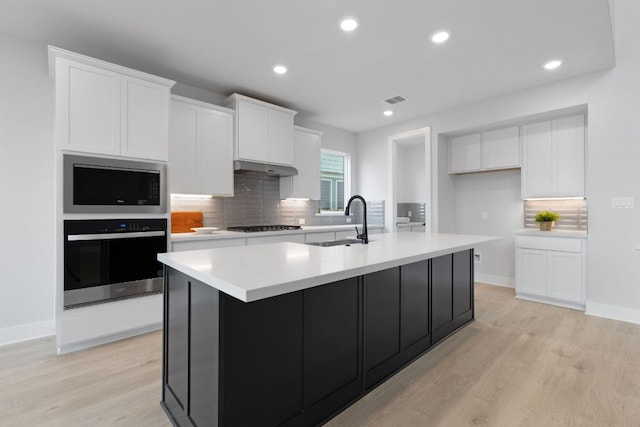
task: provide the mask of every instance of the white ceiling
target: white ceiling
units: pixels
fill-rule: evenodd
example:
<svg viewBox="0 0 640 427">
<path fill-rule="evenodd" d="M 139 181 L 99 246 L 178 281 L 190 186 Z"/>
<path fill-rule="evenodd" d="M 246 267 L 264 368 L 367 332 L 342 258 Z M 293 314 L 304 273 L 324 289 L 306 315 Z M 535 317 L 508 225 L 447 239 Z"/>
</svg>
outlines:
<svg viewBox="0 0 640 427">
<path fill-rule="evenodd" d="M 53 45 L 176 80 L 180 82 L 226 95 L 237 92 L 265 99 L 299 111 L 310 119 L 355 132 L 359 132 L 479 100 L 608 68 L 614 65 L 613 42 L 608 0 L 191 0 L 0 0 L 0 32 Z M 361 26 L 353 33 L 342 33 L 337 22 L 347 14 L 358 18 Z M 394 107 L 395 114 L 388 119 L 381 114 L 388 106 L 382 101 L 396 95 L 406 96 L 409 100 Z M 428 41 L 431 34 L 442 27 L 451 31 L 452 38 L 440 47 Z M 563 67 L 553 72 L 544 71 L 540 65 L 553 58 L 564 59 Z M 275 75 L 271 68 L 277 63 L 285 64 L 290 72 L 283 76 Z"/>
</svg>

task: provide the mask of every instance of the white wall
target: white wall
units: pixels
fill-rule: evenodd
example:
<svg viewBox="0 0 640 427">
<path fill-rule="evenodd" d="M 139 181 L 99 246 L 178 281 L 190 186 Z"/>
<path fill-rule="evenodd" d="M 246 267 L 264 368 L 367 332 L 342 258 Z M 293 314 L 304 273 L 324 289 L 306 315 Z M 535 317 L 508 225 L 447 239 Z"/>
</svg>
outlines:
<svg viewBox="0 0 640 427">
<path fill-rule="evenodd" d="M 455 188 L 455 214 L 456 232 L 466 234 L 479 234 L 503 236 L 502 240 L 490 242 L 476 250 L 476 254 L 480 256 L 480 262 L 475 264 L 476 281 L 507 286 L 514 286 L 515 268 L 515 240 L 513 230 L 524 228 L 523 202 L 520 197 L 521 191 L 520 169 L 479 173 L 458 175 L 454 176 Z M 486 212 L 486 219 L 482 219 L 482 212 Z"/>
<path fill-rule="evenodd" d="M 53 84 L 48 75 L 46 46 L 16 39 L 0 34 L 0 51 L 3 57 L 0 69 L 0 183 L 0 193 L 2 200 L 0 211 L 0 222 L 3 226 L 0 242 L 0 344 L 54 333 L 54 234 L 55 218 L 54 205 Z"/>
<path fill-rule="evenodd" d="M 617 317 L 640 323 L 640 251 L 635 249 L 640 243 L 640 127 L 637 122 L 640 109 L 640 28 L 637 24 L 637 18 L 640 14 L 640 2 L 623 0 L 616 2 L 615 15 L 616 67 L 611 70 L 564 81 L 461 107 L 434 115 L 422 117 L 393 126 L 360 134 L 358 138 L 358 148 L 362 162 L 359 169 L 360 191 L 367 197 L 384 197 L 386 190 L 385 181 L 387 162 L 383 159 L 388 135 L 428 126 L 432 127 L 432 139 L 439 142 L 433 146 L 434 166 L 438 167 L 434 191 L 437 213 L 434 223 L 440 231 L 454 231 L 456 227 L 449 218 L 455 217 L 455 180 L 447 174 L 445 144 L 441 134 L 453 131 L 509 122 L 547 112 L 580 105 L 588 105 L 587 188 L 589 203 L 588 277 L 587 312 L 607 317 Z M 632 196 L 638 201 L 636 209 L 611 210 L 611 197 Z"/>
<path fill-rule="evenodd" d="M 426 193 L 425 158 L 425 149 L 423 139 L 421 137 L 422 143 L 414 144 L 397 143 L 396 166 L 398 173 L 396 177 L 396 202 L 415 203 L 426 203 L 425 197 Z"/>
</svg>

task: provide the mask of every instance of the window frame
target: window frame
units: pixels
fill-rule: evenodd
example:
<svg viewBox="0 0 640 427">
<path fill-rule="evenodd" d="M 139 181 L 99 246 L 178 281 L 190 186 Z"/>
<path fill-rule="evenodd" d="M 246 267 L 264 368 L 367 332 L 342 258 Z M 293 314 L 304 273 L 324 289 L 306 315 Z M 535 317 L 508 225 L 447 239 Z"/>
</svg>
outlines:
<svg viewBox="0 0 640 427">
<path fill-rule="evenodd" d="M 320 162 L 322 162 L 322 155 L 323 153 L 341 156 L 344 160 L 343 179 L 342 178 L 343 186 L 343 206 L 346 206 L 347 201 L 351 193 L 351 157 L 350 153 L 326 148 L 321 148 Z M 336 209 L 337 210 L 320 210 L 320 212 L 316 213 L 316 216 L 339 216 L 344 215 L 344 211 Z M 334 191 L 338 191 L 332 180 L 331 191 L 331 197 L 333 200 Z M 322 168 L 321 171 L 321 181 L 323 180 L 322 175 Z"/>
</svg>

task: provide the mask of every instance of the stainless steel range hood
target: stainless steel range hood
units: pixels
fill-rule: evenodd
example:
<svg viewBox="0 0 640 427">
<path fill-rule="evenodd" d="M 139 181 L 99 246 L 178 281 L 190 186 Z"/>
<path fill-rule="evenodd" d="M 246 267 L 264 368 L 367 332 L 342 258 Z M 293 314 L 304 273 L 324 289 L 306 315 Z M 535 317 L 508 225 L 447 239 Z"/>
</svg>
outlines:
<svg viewBox="0 0 640 427">
<path fill-rule="evenodd" d="M 259 172 L 264 173 L 270 176 L 284 177 L 298 175 L 297 169 L 293 167 L 263 163 L 252 162 L 241 160 L 234 160 L 234 171 L 239 172 Z"/>
</svg>

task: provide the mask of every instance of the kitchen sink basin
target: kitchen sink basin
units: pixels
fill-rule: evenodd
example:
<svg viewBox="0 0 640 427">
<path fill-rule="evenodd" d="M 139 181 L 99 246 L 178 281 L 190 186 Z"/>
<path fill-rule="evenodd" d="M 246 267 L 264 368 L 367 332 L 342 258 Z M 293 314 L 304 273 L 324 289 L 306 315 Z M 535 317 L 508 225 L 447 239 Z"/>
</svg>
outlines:
<svg viewBox="0 0 640 427">
<path fill-rule="evenodd" d="M 305 244 L 309 245 L 325 247 L 338 246 L 342 245 L 349 246 L 352 244 L 362 244 L 361 240 L 355 239 L 343 239 L 339 240 L 328 241 L 318 242 L 309 242 Z"/>
</svg>

